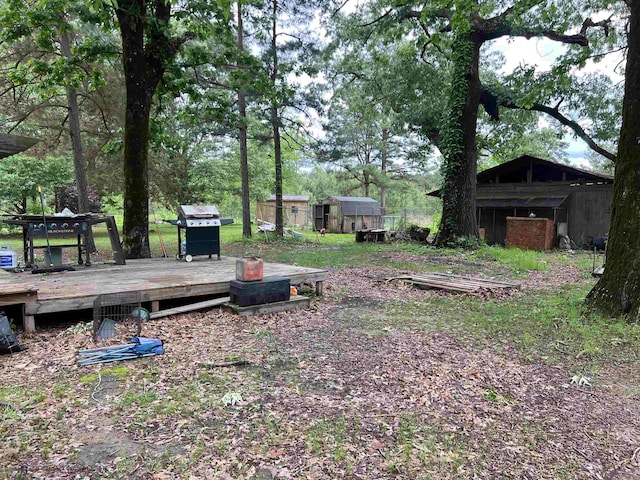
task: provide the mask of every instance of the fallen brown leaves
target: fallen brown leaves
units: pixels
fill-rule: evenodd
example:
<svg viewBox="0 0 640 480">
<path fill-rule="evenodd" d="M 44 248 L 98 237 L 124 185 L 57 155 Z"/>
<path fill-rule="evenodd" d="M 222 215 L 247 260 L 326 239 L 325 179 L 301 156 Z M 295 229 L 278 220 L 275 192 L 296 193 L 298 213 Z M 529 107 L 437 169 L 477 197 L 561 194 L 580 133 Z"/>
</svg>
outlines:
<svg viewBox="0 0 640 480">
<path fill-rule="evenodd" d="M 413 301 L 451 293 L 422 291 L 405 284 L 381 281 L 402 271 L 374 268 L 348 268 L 329 272 L 324 298 L 314 300 L 310 309 L 241 319 L 218 309 L 152 321 L 144 325 L 142 335 L 164 339 L 167 354 L 149 359 L 84 368 L 74 365 L 76 349 L 88 347 L 88 332 L 53 328 L 20 340 L 29 345 L 29 351 L 0 359 L 0 400 L 12 404 L 0 410 L 3 445 L 0 460 L 8 476 L 23 466 L 33 478 L 269 479 L 386 478 L 640 478 L 637 448 L 640 443 L 637 394 L 613 395 L 603 386 L 589 390 L 566 385 L 571 374 L 562 365 L 550 366 L 487 349 L 477 350 L 448 335 L 384 325 L 384 306 L 391 301 Z M 524 283 L 535 289 L 550 280 L 533 276 Z M 578 277 L 572 270 L 558 275 L 565 282 Z"/>
</svg>

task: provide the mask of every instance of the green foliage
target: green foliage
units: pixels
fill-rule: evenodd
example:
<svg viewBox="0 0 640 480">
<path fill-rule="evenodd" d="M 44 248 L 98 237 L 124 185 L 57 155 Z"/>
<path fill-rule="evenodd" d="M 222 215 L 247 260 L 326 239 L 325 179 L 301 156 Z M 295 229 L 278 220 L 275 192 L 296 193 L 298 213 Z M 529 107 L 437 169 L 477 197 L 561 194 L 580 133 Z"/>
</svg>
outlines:
<svg viewBox="0 0 640 480">
<path fill-rule="evenodd" d="M 0 194 L 0 205 L 6 211 L 13 211 L 13 205 L 19 202 L 24 198 L 34 199 L 38 196 L 37 187 L 42 185 L 44 194 L 48 201 L 48 205 L 53 208 L 53 200 L 55 188 L 69 183 L 73 178 L 73 165 L 71 159 L 67 157 L 31 157 L 24 155 L 16 155 L 3 159 L 0 163 L 0 183 L 2 187 Z M 36 206 L 40 210 L 39 199 Z"/>
<path fill-rule="evenodd" d="M 66 85 L 92 92 L 105 84 L 103 61 L 114 58 L 119 50 L 112 35 L 104 35 L 84 20 L 93 22 L 100 21 L 94 16 L 85 17 L 86 7 L 78 2 L 48 1 L 39 0 L 32 2 L 3 2 L 0 8 L 0 42 L 14 62 L 7 76 L 8 80 L 18 89 L 42 102 L 44 107 L 51 107 L 48 103 L 54 97 L 64 95 Z M 60 54 L 59 47 L 60 36 L 73 34 L 74 30 L 78 30 L 77 45 L 73 45 L 72 56 L 68 58 Z"/>
</svg>

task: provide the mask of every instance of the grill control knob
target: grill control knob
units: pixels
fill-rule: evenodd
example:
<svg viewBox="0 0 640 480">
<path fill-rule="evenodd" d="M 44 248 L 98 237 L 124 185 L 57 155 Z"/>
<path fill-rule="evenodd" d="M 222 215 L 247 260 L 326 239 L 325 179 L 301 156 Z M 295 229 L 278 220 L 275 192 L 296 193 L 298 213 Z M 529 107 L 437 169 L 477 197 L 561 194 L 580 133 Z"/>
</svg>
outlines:
<svg viewBox="0 0 640 480">
<path fill-rule="evenodd" d="M 62 228 L 65 229 L 69 228 L 69 224 L 68 223 L 64 223 L 63 225 L 62 223 Z"/>
<path fill-rule="evenodd" d="M 79 223 L 74 223 L 73 226 L 75 228 L 79 228 L 80 224 L 79 226 Z"/>
<path fill-rule="evenodd" d="M 44 225 L 45 224 L 42 223 L 38 224 L 38 228 L 41 229 L 45 228 L 44 227 Z"/>
<path fill-rule="evenodd" d="M 58 226 L 57 225 L 56 223 L 52 223 L 51 225 L 50 223 L 50 228 L 53 229 L 54 229 Z"/>
</svg>

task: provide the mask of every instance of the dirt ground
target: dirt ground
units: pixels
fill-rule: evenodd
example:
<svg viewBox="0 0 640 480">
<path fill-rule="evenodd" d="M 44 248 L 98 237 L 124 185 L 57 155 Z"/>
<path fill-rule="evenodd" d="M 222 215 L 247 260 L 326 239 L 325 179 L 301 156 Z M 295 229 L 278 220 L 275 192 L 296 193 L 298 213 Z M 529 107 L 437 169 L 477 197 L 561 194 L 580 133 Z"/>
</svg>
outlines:
<svg viewBox="0 0 640 480">
<path fill-rule="evenodd" d="M 421 290 L 384 279 L 404 272 L 374 267 L 355 267 L 330 271 L 323 298 L 314 298 L 310 309 L 240 318 L 219 309 L 146 322 L 142 335 L 165 340 L 166 355 L 102 366 L 79 367 L 74 364 L 77 348 L 91 348 L 88 330 L 82 326 L 49 328 L 22 340 L 30 350 L 0 359 L 1 478 L 65 479 L 110 478 L 157 479 L 335 479 L 627 479 L 640 478 L 640 392 L 636 363 L 603 368 L 598 382 L 571 381 L 574 374 L 571 365 L 525 357 L 504 341 L 498 349 L 438 330 L 434 312 L 424 308 L 425 301 L 451 294 Z M 523 279 L 523 295 L 538 288 L 586 280 L 578 268 L 568 265 L 554 274 L 534 273 Z M 234 362 L 240 359 L 249 363 L 226 367 L 215 367 L 216 362 Z M 476 266 L 472 269 L 489 275 L 491 267 Z"/>
</svg>

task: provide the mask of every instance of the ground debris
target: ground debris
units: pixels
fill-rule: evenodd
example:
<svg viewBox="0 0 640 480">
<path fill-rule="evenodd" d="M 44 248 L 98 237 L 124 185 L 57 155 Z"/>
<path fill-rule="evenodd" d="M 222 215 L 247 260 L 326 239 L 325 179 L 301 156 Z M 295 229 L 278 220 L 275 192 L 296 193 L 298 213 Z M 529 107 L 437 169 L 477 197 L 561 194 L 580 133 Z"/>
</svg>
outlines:
<svg viewBox="0 0 640 480">
<path fill-rule="evenodd" d="M 500 281 L 487 278 L 456 275 L 432 272 L 430 273 L 424 273 L 399 276 L 389 278 L 385 281 L 392 281 L 397 280 L 415 285 L 422 289 L 439 289 L 462 293 L 485 293 L 490 292 L 503 290 L 520 289 L 520 284 L 509 281 Z"/>
<path fill-rule="evenodd" d="M 0 430 L 5 446 L 0 454 L 0 463 L 12 472 L 22 467 L 34 478 L 60 479 L 75 478 L 311 479 L 420 478 L 427 476 L 440 479 L 549 478 L 640 478 L 638 442 L 640 399 L 637 395 L 636 369 L 629 366 L 630 394 L 613 394 L 594 380 L 590 389 L 564 387 L 573 374 L 563 365 L 548 365 L 536 359 L 522 359 L 512 351 L 473 344 L 463 338 L 424 328 L 421 323 L 403 323 L 392 314 L 430 298 L 441 303 L 447 292 L 418 289 L 383 279 L 413 274 L 400 269 L 367 267 L 332 269 L 327 276 L 325 296 L 313 299 L 312 308 L 240 319 L 218 309 L 145 322 L 144 335 L 165 340 L 166 354 L 133 362 L 77 368 L 73 363 L 73 353 L 85 345 L 91 334 L 60 335 L 62 328 L 46 329 L 29 338 L 30 349 L 23 355 L 7 357 L 0 366 L 0 401 L 13 405 L 13 409 L 0 409 Z M 533 275 L 523 279 L 523 288 L 545 288 L 532 282 Z M 480 288 L 478 297 L 495 295 Z"/>
</svg>

